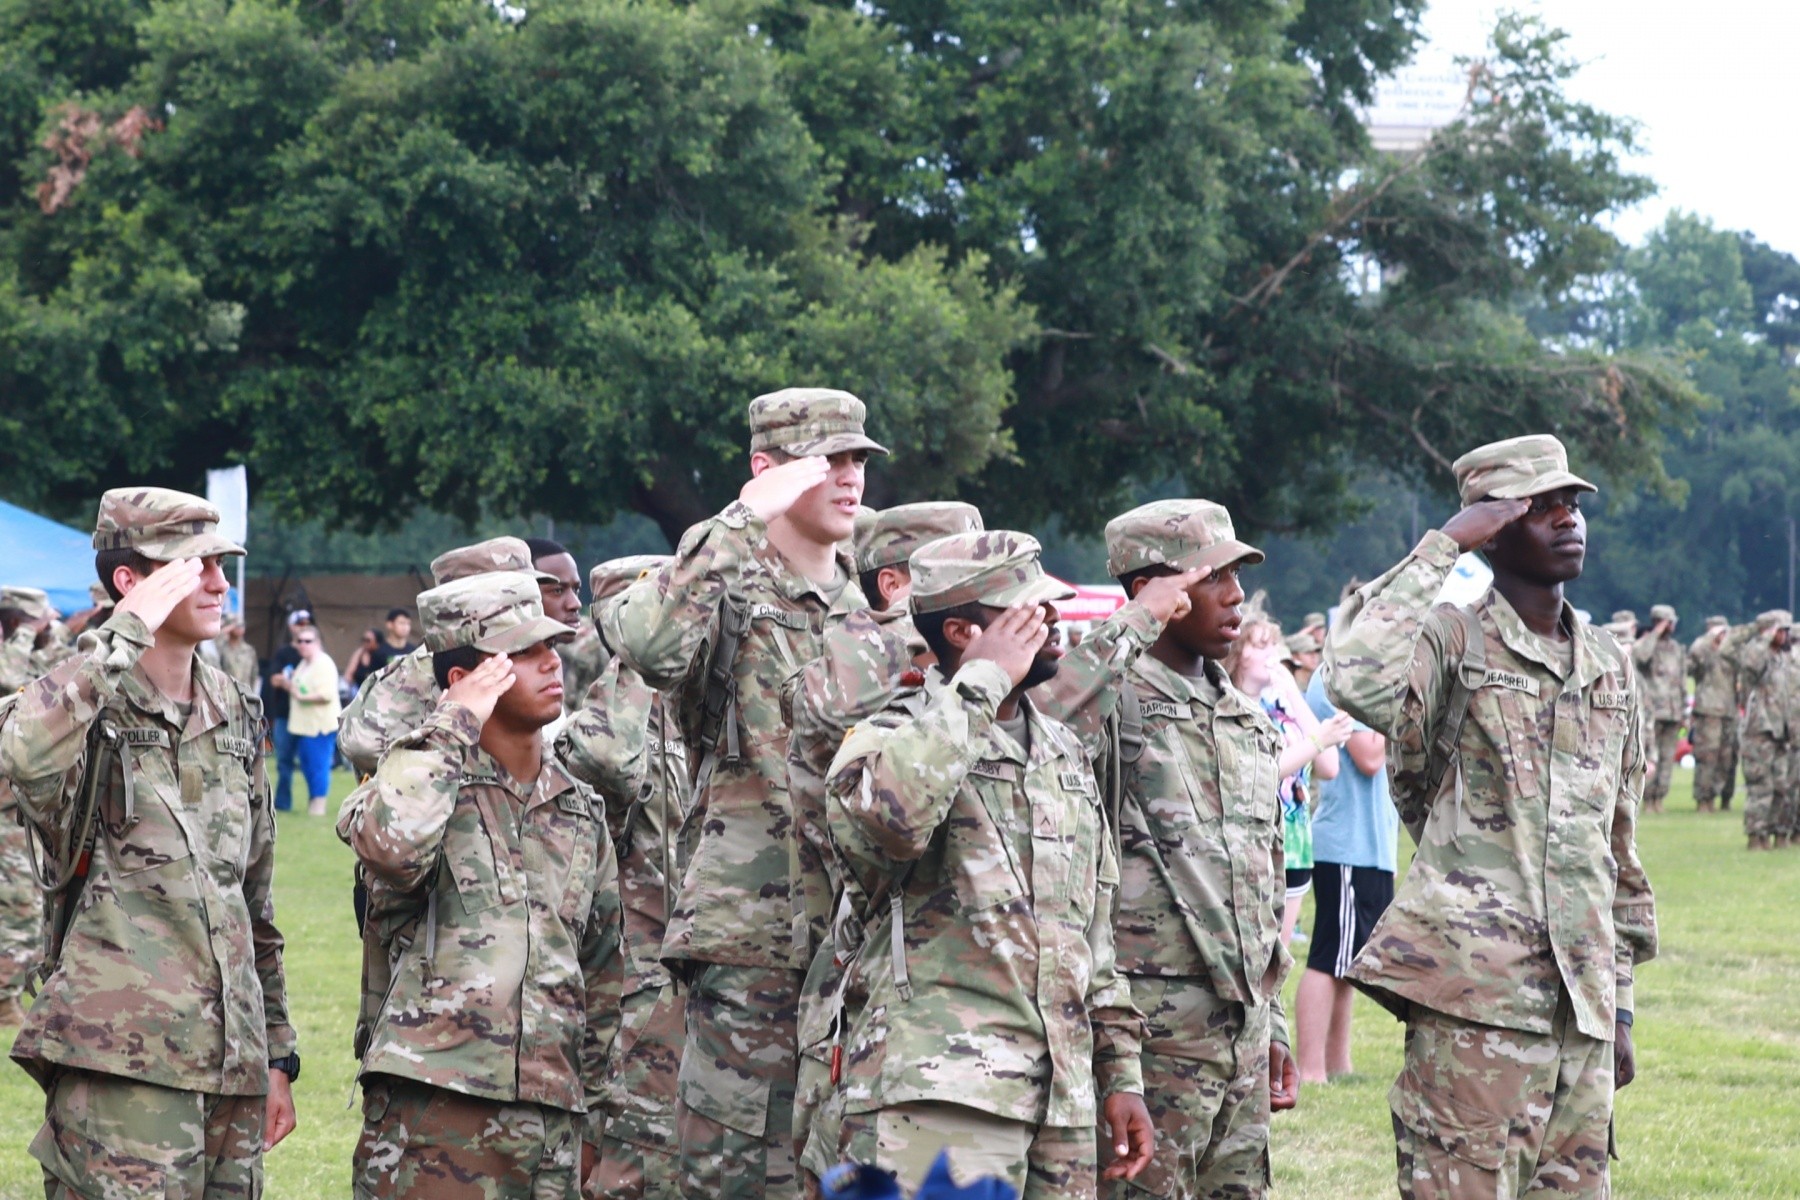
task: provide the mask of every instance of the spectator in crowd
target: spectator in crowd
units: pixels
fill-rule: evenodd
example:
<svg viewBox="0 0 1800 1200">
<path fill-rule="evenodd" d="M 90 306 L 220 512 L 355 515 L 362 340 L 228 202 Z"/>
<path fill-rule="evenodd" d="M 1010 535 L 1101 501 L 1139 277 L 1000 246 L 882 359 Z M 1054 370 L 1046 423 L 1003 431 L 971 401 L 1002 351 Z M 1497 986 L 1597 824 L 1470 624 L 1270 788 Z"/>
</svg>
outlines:
<svg viewBox="0 0 1800 1200">
<path fill-rule="evenodd" d="M 278 648 L 271 657 L 263 696 L 266 717 L 271 723 L 277 785 L 274 798 L 276 811 L 289 811 L 292 805 L 290 782 L 291 772 L 298 767 L 297 751 L 289 729 L 291 698 L 286 679 L 302 660 L 292 640 L 304 630 L 316 632 L 309 609 L 296 609 L 287 617 L 288 643 Z"/>
<path fill-rule="evenodd" d="M 337 666 L 323 648 L 317 628 L 310 625 L 294 629 L 290 643 L 300 661 L 270 681 L 272 686 L 288 695 L 291 710 L 287 722 L 289 740 L 309 791 L 309 815 L 325 815 L 340 707 Z M 278 795 L 291 795 L 289 774 L 285 767 L 279 769 L 277 780 Z"/>
<path fill-rule="evenodd" d="M 1305 970 L 1298 985 L 1295 1020 L 1301 1082 L 1319 1083 L 1351 1073 L 1352 986 L 1345 975 L 1373 926 L 1393 898 L 1397 858 L 1398 813 L 1389 794 L 1384 736 L 1355 721 L 1344 748 L 1349 760 L 1335 778 L 1322 783 L 1313 822 L 1315 917 Z M 1304 694 L 1309 708 L 1323 724 L 1340 715 L 1326 696 L 1323 675 L 1315 674 Z"/>
<path fill-rule="evenodd" d="M 343 673 L 343 680 L 354 691 L 359 690 L 364 680 L 384 664 L 382 631 L 371 628 L 365 630 L 355 651 L 348 660 Z"/>
<path fill-rule="evenodd" d="M 412 615 L 407 608 L 397 607 L 389 610 L 386 616 L 383 630 L 374 648 L 368 670 L 357 682 L 367 674 L 380 669 L 389 662 L 412 653 L 418 646 L 411 641 Z"/>
<path fill-rule="evenodd" d="M 1352 727 L 1350 717 L 1340 715 L 1322 723 L 1313 715 L 1291 673 L 1280 662 L 1286 648 L 1278 624 L 1267 615 L 1261 593 L 1246 606 L 1240 636 L 1224 663 L 1233 683 L 1245 694 L 1258 699 L 1283 736 L 1284 748 L 1277 767 L 1284 824 L 1287 889 L 1282 936 L 1284 943 L 1291 940 L 1303 897 L 1312 886 L 1313 866 L 1310 796 L 1313 776 L 1326 781 L 1335 777 L 1340 769 L 1337 748 L 1347 740 Z"/>
</svg>

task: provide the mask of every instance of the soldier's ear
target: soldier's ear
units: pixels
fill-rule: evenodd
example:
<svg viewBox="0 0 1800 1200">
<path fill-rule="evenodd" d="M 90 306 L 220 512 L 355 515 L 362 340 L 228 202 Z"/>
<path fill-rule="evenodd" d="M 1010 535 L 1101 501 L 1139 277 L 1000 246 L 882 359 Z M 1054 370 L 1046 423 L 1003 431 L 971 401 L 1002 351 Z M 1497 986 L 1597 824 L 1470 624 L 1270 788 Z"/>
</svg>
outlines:
<svg viewBox="0 0 1800 1200">
<path fill-rule="evenodd" d="M 976 639 L 980 632 L 982 626 L 965 618 L 957 617 L 950 617 L 945 619 L 942 627 L 944 640 L 960 654 Z"/>
<path fill-rule="evenodd" d="M 446 673 L 447 687 L 453 687 L 463 678 L 470 674 L 470 670 L 462 667 L 453 667 Z"/>
<path fill-rule="evenodd" d="M 126 565 L 119 565 L 114 570 L 112 576 L 112 583 L 121 597 L 129 593 L 140 581 L 139 575 Z"/>
<path fill-rule="evenodd" d="M 750 457 L 750 469 L 753 478 L 757 477 L 777 464 L 776 460 L 765 451 L 754 451 Z"/>
</svg>

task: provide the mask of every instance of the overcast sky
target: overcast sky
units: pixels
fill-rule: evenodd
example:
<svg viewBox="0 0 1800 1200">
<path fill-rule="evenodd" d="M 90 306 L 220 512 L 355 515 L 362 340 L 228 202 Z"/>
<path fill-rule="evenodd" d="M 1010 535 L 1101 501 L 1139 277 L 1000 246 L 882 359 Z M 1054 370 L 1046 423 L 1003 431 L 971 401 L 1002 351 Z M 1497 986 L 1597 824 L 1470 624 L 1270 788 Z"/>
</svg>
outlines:
<svg viewBox="0 0 1800 1200">
<path fill-rule="evenodd" d="M 1634 167 L 1660 184 L 1658 196 L 1619 217 L 1615 230 L 1628 242 L 1637 242 L 1674 207 L 1700 213 L 1722 228 L 1747 230 L 1779 249 L 1800 256 L 1800 175 L 1795 122 L 1800 35 L 1800 0 L 1711 0 L 1701 3 L 1660 0 L 1519 0 L 1505 5 L 1485 0 L 1433 0 L 1424 22 L 1432 47 L 1458 54 L 1478 55 L 1498 13 L 1509 10 L 1535 12 L 1572 35 L 1566 46 L 1585 65 L 1570 89 L 1580 100 L 1641 122 L 1642 153 Z"/>
</svg>

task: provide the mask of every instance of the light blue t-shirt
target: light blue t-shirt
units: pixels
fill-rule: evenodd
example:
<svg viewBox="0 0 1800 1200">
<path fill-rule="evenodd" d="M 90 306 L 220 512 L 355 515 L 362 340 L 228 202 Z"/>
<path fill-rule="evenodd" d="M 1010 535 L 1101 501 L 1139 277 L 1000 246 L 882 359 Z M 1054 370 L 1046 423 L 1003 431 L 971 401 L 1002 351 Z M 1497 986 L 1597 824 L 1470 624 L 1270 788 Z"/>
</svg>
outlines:
<svg viewBox="0 0 1800 1200">
<path fill-rule="evenodd" d="M 1340 752 L 1340 771 L 1335 779 L 1318 781 L 1319 801 L 1313 817 L 1313 852 L 1315 861 L 1397 871 L 1398 813 L 1391 800 L 1386 769 L 1378 770 L 1373 777 L 1361 774 L 1345 749 Z M 1323 671 L 1315 671 L 1304 696 L 1309 706 L 1322 722 L 1338 712 L 1325 695 Z M 1354 727 L 1360 733 L 1369 728 L 1359 722 Z"/>
</svg>

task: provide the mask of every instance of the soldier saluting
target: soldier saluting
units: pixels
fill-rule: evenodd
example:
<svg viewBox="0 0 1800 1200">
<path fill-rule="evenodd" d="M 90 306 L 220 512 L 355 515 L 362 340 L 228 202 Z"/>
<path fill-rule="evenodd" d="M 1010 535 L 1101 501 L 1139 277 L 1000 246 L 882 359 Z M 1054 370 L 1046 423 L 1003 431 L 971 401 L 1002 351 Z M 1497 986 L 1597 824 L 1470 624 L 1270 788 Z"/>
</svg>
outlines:
<svg viewBox="0 0 1800 1200">
<path fill-rule="evenodd" d="M 1539 1189 L 1580 1196 L 1606 1196 L 1613 1094 L 1635 1071 L 1630 1035 L 1633 967 L 1656 954 L 1655 902 L 1636 853 L 1634 830 L 1645 769 L 1631 664 L 1613 639 L 1593 630 L 1564 599 L 1564 585 L 1580 576 L 1587 546 L 1579 497 L 1595 487 L 1569 472 L 1564 448 L 1553 436 L 1532 436 L 1481 446 L 1453 464 L 1464 508 L 1392 570 L 1355 593 L 1327 644 L 1328 693 L 1339 706 L 1391 738 L 1396 764 L 1394 797 L 1419 849 L 1398 895 L 1352 966 L 1349 977 L 1407 1023 L 1405 1065 L 1391 1096 L 1402 1197 L 1515 1197 Z M 1493 589 L 1468 608 L 1431 607 L 1459 554 L 1480 549 L 1495 572 Z"/>
<path fill-rule="evenodd" d="M 220 513 L 201 498 L 158 487 L 109 490 L 101 500 L 94 539 L 97 572 L 116 608 L 75 654 L 22 692 L 0 738 L 0 769 L 66 885 L 53 896 L 46 982 L 11 1053 L 46 1089 L 46 1121 L 30 1149 L 43 1167 L 48 1197 L 176 1195 L 254 1197 L 261 1192 L 261 1156 L 296 1126 L 289 1084 L 300 1068 L 286 1006 L 281 937 L 273 922 L 272 880 L 275 830 L 261 751 L 261 707 L 254 695 L 196 654 L 219 630 L 226 585 L 221 560 L 245 551 L 216 532 Z"/>
</svg>

